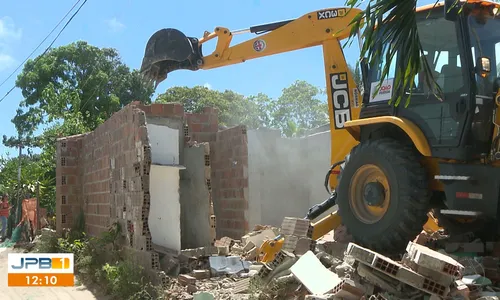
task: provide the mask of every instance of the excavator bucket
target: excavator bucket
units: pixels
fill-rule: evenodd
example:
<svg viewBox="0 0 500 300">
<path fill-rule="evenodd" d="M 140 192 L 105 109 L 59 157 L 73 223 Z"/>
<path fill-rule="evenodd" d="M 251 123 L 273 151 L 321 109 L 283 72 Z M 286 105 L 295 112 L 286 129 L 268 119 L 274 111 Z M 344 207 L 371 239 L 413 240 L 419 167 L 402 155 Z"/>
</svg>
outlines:
<svg viewBox="0 0 500 300">
<path fill-rule="evenodd" d="M 145 79 L 154 83 L 155 89 L 158 84 L 167 78 L 167 74 L 175 70 L 181 69 L 198 70 L 203 63 L 201 51 L 198 39 L 188 37 L 183 33 L 176 29 L 169 28 L 162 29 L 154 33 L 148 40 L 140 71 Z"/>
</svg>

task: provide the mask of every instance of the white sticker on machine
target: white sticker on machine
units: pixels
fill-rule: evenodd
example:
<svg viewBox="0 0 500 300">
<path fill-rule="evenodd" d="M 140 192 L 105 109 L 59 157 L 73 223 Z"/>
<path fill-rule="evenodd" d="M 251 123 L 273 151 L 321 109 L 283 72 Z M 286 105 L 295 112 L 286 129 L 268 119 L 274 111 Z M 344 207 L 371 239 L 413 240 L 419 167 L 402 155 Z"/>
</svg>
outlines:
<svg viewBox="0 0 500 300">
<path fill-rule="evenodd" d="M 370 99 L 370 103 L 375 102 L 384 101 L 388 101 L 392 98 L 394 77 L 390 79 L 386 79 L 380 87 L 379 92 L 375 95 L 374 95 L 376 90 L 379 83 L 379 81 L 371 83 L 371 87 L 370 92 L 371 94 Z"/>
</svg>

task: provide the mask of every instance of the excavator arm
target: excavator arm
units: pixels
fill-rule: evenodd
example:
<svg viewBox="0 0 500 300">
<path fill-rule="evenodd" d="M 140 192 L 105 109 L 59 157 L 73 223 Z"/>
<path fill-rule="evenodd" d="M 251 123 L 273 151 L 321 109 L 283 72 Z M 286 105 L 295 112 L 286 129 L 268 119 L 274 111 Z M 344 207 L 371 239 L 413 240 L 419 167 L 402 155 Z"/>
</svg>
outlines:
<svg viewBox="0 0 500 300">
<path fill-rule="evenodd" d="M 329 8 L 308 13 L 296 19 L 254 26 L 247 29 L 232 31 L 224 27 L 216 27 L 213 32 L 205 32 L 201 38 L 188 37 L 179 30 L 170 28 L 160 30 L 152 35 L 147 44 L 140 71 L 146 79 L 152 81 L 156 86 L 165 80 L 170 72 L 181 69 L 194 71 L 202 69 L 206 70 L 241 63 L 248 60 L 322 45 L 331 129 L 332 162 L 341 161 L 356 142 L 344 127 L 345 122 L 358 118 L 360 109 L 359 92 L 346 62 L 340 42 L 351 35 L 351 22 L 360 15 L 361 10 L 356 8 Z M 336 213 L 332 213 L 313 224 L 313 239 L 318 239 L 340 225 L 340 218 Z M 266 241 L 259 250 L 259 260 L 264 262 L 272 260 L 283 244 L 283 236 Z M 306 218 L 313 221 L 335 204 L 336 194 L 332 193 L 330 198 L 310 209 Z M 233 35 L 253 32 L 256 37 L 235 45 L 231 45 Z M 202 45 L 212 39 L 216 39 L 215 51 L 208 55 L 203 55 Z M 335 186 L 336 177 L 328 177 L 331 186 Z M 333 166 L 329 173 L 333 172 Z"/>
<path fill-rule="evenodd" d="M 167 78 L 168 73 L 181 69 L 193 70 L 217 68 L 244 62 L 248 60 L 301 49 L 321 45 L 328 41 L 346 39 L 350 34 L 350 22 L 362 11 L 355 8 L 331 8 L 312 12 L 295 19 L 254 26 L 247 29 L 232 31 L 224 27 L 216 27 L 212 33 L 205 32 L 202 38 L 188 37 L 179 30 L 170 28 L 160 30 L 152 35 L 147 44 L 141 68 L 141 72 L 145 78 L 154 82 L 156 86 Z M 234 35 L 243 33 L 255 33 L 257 37 L 232 46 L 231 42 Z M 211 54 L 204 56 L 201 45 L 217 37 L 215 50 Z M 343 56 L 337 59 L 345 61 Z"/>
</svg>

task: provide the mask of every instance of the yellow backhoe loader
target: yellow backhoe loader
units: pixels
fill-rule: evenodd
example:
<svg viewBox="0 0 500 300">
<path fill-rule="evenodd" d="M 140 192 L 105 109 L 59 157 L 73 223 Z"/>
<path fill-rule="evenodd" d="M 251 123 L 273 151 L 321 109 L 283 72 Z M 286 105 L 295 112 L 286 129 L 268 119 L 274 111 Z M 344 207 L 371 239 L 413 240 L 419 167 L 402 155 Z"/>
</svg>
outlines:
<svg viewBox="0 0 500 300">
<path fill-rule="evenodd" d="M 361 95 L 347 66 L 340 41 L 348 37 L 351 30 L 349 23 L 362 11 L 355 8 L 329 8 L 308 13 L 296 19 L 255 26 L 245 30 L 235 31 L 222 27 L 216 27 L 213 33 L 206 32 L 200 39 L 187 36 L 175 29 L 162 29 L 155 33 L 148 41 L 141 69 L 144 76 L 157 84 L 167 78 L 167 74 L 177 69 L 204 70 L 241 63 L 251 59 L 317 46 L 322 46 L 330 117 L 332 166 L 327 175 L 326 186 L 331 196 L 327 200 L 311 209 L 305 218 L 313 220 L 337 203 L 339 214 L 332 214 L 314 224 L 313 238 L 318 238 L 342 223 L 357 243 L 383 253 L 399 252 L 422 230 L 431 209 L 436 213 L 440 222 L 459 225 L 466 221 L 479 220 L 496 222 L 499 214 L 500 184 L 500 77 L 500 20 L 498 12 L 500 4 L 489 1 L 467 0 L 453 6 L 456 0 L 447 0 L 443 3 L 417 8 L 418 33 L 425 57 L 439 84 L 441 99 L 437 98 L 435 89 L 428 86 L 422 76 L 416 76 L 413 90 L 404 90 L 395 84 L 395 78 L 402 68 L 396 67 L 406 63 L 400 54 L 391 59 L 388 78 L 379 86 L 384 61 L 369 64 L 361 58 L 364 91 Z M 390 106 L 389 101 L 399 95 L 408 96 L 412 94 L 409 106 Z M 242 33 L 255 33 L 256 37 L 236 45 L 231 45 L 232 36 Z M 216 49 L 210 55 L 202 55 L 202 44 L 217 37 Z M 383 53 L 388 50 L 381 36 L 379 40 Z M 376 26 L 392 26 L 388 20 Z M 408 49 L 400 49 L 399 54 Z"/>
</svg>

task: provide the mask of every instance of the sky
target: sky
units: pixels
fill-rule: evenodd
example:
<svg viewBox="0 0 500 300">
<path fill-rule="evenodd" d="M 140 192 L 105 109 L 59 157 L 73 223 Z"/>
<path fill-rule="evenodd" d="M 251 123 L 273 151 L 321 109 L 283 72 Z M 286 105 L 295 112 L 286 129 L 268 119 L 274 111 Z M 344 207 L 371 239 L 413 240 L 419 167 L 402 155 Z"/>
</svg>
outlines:
<svg viewBox="0 0 500 300">
<path fill-rule="evenodd" d="M 234 30 L 247 28 L 254 25 L 295 18 L 316 10 L 346 6 L 344 0 L 316 0 L 310 1 L 286 0 L 244 0 L 195 1 L 125 0 L 88 0 L 54 44 L 53 48 L 79 40 L 83 40 L 95 46 L 114 48 L 118 50 L 123 62 L 133 69 L 139 69 L 147 41 L 155 31 L 165 28 L 177 28 L 192 37 L 201 37 L 204 31 L 213 31 L 216 26 L 222 26 Z M 325 80 L 321 47 L 315 47 L 253 60 L 240 64 L 217 69 L 195 71 L 177 71 L 169 74 L 168 78 L 158 86 L 155 96 L 174 86 L 192 86 L 201 85 L 218 90 L 230 89 L 247 96 L 262 92 L 274 98 L 279 96 L 282 90 L 297 80 L 304 80 L 320 88 L 325 88 Z M 55 26 L 74 4 L 76 0 L 54 0 L 32 1 L 3 1 L 0 13 L 0 82 L 4 81 L 29 55 Z M 11 121 L 20 102 L 23 98 L 20 90 L 16 88 L 0 103 L 0 135 L 15 136 L 15 128 Z M 15 84 L 15 80 L 23 68 L 19 68 L 10 79 L 0 87 L 0 97 L 4 96 Z M 359 54 L 356 42 L 351 48 L 344 50 L 348 63 L 355 64 Z M 35 58 L 45 50 L 65 22 L 60 26 L 34 54 L 31 58 Z M 233 37 L 233 44 L 253 38 L 252 33 Z M 0 155 L 8 154 L 15 155 L 16 151 L 0 145 Z M 204 45 L 204 53 L 208 55 L 214 48 L 215 42 Z M 419 5 L 434 3 L 433 0 L 418 1 Z"/>
</svg>

